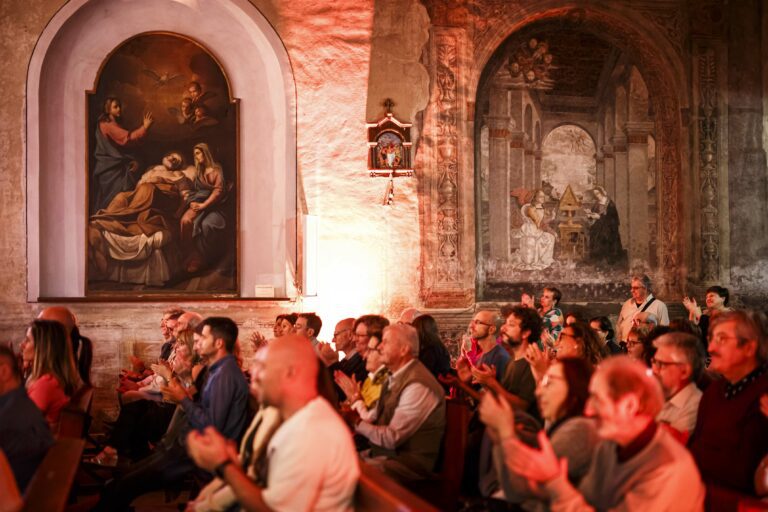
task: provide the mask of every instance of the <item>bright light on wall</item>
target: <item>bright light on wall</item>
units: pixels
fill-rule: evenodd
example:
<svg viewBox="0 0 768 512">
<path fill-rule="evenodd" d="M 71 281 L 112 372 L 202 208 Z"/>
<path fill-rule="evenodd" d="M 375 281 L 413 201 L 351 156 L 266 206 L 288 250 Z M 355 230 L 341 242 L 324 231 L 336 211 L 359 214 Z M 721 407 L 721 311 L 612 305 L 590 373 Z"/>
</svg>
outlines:
<svg viewBox="0 0 768 512">
<path fill-rule="evenodd" d="M 303 260 L 304 264 L 303 283 L 303 296 L 317 296 L 318 288 L 318 256 L 319 252 L 318 247 L 318 232 L 319 218 L 314 215 L 304 215 L 303 220 Z"/>
</svg>

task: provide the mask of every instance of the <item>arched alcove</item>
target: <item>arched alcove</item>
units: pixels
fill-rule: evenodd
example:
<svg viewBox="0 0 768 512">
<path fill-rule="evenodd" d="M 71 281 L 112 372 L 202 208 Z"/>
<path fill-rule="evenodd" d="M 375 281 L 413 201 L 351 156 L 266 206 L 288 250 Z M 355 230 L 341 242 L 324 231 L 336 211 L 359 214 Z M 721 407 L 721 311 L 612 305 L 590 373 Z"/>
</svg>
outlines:
<svg viewBox="0 0 768 512">
<path fill-rule="evenodd" d="M 100 64 L 114 47 L 137 34 L 150 31 L 166 31 L 196 39 L 195 27 L 206 26 L 203 43 L 229 75 L 232 96 L 241 102 L 238 130 L 240 178 L 239 206 L 240 297 L 253 297 L 257 286 L 271 287 L 277 296 L 287 296 L 296 275 L 296 178 L 295 87 L 287 53 L 274 29 L 252 4 L 244 0 L 181 2 L 169 0 L 136 0 L 128 2 L 71 0 L 56 14 L 41 35 L 30 62 L 27 82 L 26 167 L 27 186 L 28 300 L 35 301 L 42 297 L 78 298 L 85 295 L 86 146 L 85 91 L 93 88 Z"/>
<path fill-rule="evenodd" d="M 506 40 L 501 40 L 500 32 L 484 35 L 476 53 L 476 60 L 486 63 L 482 71 L 477 71 L 477 107 L 475 130 L 485 122 L 502 125 L 494 107 L 494 95 L 485 93 L 489 87 L 509 90 L 509 105 L 522 105 L 523 112 L 510 111 L 508 118 L 525 119 L 525 97 L 531 91 L 540 114 L 544 139 L 564 124 L 580 125 L 591 140 L 590 166 L 599 166 L 592 183 L 608 196 L 614 215 L 624 215 L 624 227 L 611 238 L 622 241 L 613 244 L 624 254 L 616 254 L 609 264 L 596 266 L 594 272 L 557 272 L 558 261 L 539 274 L 533 269 L 516 272 L 514 235 L 507 248 L 497 242 L 494 254 L 494 238 L 501 236 L 493 226 L 505 229 L 504 219 L 478 219 L 490 226 L 490 252 L 478 255 L 478 297 L 487 300 L 506 297 L 510 291 L 538 282 L 558 282 L 575 295 L 593 300 L 607 299 L 620 291 L 630 263 L 640 265 L 662 283 L 660 289 L 673 289 L 679 281 L 678 267 L 670 264 L 681 260 L 682 248 L 671 234 L 682 227 L 679 180 L 688 179 L 683 171 L 685 148 L 680 146 L 681 129 L 676 108 L 684 75 L 675 59 L 670 59 L 671 65 L 660 70 L 651 56 L 667 53 L 670 49 L 640 36 L 634 42 L 622 30 L 634 31 L 622 14 L 592 8 L 568 10 L 567 2 L 544 2 L 541 11 L 509 20 Z M 659 134 L 663 130 L 659 145 L 665 177 L 657 202 L 647 202 L 644 164 L 641 185 L 638 172 L 631 173 L 642 159 L 637 156 L 641 148 L 644 156 L 647 133 Z M 547 206 L 560 212 L 548 227 L 562 240 L 567 235 L 577 244 L 589 244 L 593 216 L 578 221 L 582 231 L 574 235 L 557 231 L 569 222 L 564 216 L 559 189 Z M 515 133 L 512 129 L 505 133 L 510 141 L 507 159 L 510 212 L 517 212 L 531 196 L 515 189 Z M 627 125 L 629 118 L 629 81 L 633 67 L 635 88 L 639 94 L 645 84 L 645 106 L 638 100 L 633 106 L 635 112 L 645 107 L 644 125 Z M 671 215 L 675 226 L 665 226 L 657 241 L 648 217 L 658 203 L 657 216 Z M 534 60 L 538 54 L 551 55 L 549 63 L 542 59 L 526 84 L 517 77 L 525 76 L 526 47 Z M 586 189 L 575 193 L 580 210 L 597 208 L 598 197 Z M 515 215 L 510 213 L 507 232 L 515 234 Z M 491 160 L 489 164 L 492 196 L 494 170 L 501 168 Z M 596 84 L 598 76 L 607 77 L 608 86 L 598 90 Z M 636 198 L 630 201 L 628 195 L 630 187 L 639 189 Z M 542 183 L 548 165 L 542 150 Z M 612 201 L 621 193 L 621 211 Z M 574 269 L 573 264 L 560 260 L 560 267 Z M 596 259 L 591 254 L 575 267 Z M 551 98 L 551 87 L 558 90 L 559 98 Z M 495 193 L 503 204 L 505 193 Z M 476 247 L 488 247 L 484 239 Z M 628 219 L 632 217 L 634 223 L 630 231 Z M 491 203 L 489 218 L 496 209 Z M 600 69 L 592 69 L 596 60 Z M 591 71 L 580 74 L 582 67 Z M 639 237 L 640 243 L 629 243 Z M 642 144 L 639 133 L 644 130 Z M 590 252 L 582 247 L 581 254 Z"/>
</svg>

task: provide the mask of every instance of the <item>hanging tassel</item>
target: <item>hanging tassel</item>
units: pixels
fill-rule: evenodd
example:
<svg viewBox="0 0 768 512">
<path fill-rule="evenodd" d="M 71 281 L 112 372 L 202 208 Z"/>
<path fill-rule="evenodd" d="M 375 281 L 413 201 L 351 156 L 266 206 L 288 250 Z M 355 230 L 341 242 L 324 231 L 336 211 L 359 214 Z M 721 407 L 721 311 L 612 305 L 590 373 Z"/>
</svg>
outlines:
<svg viewBox="0 0 768 512">
<path fill-rule="evenodd" d="M 386 188 L 383 201 L 383 205 L 387 206 L 391 206 L 394 201 L 394 181 L 391 177 Z"/>
</svg>

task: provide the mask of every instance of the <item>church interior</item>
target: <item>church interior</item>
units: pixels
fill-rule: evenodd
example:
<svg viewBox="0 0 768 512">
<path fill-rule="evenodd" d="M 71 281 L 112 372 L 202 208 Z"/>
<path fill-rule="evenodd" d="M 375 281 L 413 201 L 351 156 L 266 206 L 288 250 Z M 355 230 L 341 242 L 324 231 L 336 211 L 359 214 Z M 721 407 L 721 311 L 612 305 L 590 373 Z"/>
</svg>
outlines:
<svg viewBox="0 0 768 512">
<path fill-rule="evenodd" d="M 277 315 L 314 312 L 324 323 L 314 342 L 335 342 L 341 321 L 379 314 L 394 324 L 411 310 L 432 317 L 455 368 L 475 343 L 479 314 L 525 304 L 554 288 L 558 309 L 586 321 L 605 316 L 618 332 L 636 281 L 665 308 L 666 321 L 697 317 L 713 287 L 726 288 L 726 304 L 736 310 L 768 312 L 768 3 L 758 0 L 404 0 L 8 0 L 0 5 L 3 90 L 0 106 L 3 157 L 0 245 L 3 251 L 0 325 L 6 342 L 17 353 L 33 318 L 46 308 L 67 307 L 79 332 L 92 340 L 90 434 L 99 435 L 121 416 L 120 370 L 157 359 L 162 345 L 157 326 L 168 308 L 233 319 L 238 329 L 241 364 L 246 371 L 271 337 Z M 410 511 L 422 505 L 458 511 L 425 487 L 387 488 Z M 754 489 L 738 489 L 755 511 L 768 508 Z M 356 509 L 386 510 L 376 496 L 360 500 Z M 764 369 L 768 340 L 763 335 L 755 351 Z M 707 495 L 707 510 L 731 510 L 721 503 Z"/>
</svg>

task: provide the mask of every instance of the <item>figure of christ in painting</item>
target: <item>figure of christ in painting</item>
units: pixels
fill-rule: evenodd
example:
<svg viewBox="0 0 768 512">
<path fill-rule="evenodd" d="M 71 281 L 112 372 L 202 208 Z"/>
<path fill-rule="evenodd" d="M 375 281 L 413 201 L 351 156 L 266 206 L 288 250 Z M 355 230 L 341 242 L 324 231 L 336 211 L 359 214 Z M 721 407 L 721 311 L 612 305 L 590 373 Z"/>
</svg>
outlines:
<svg viewBox="0 0 768 512">
<path fill-rule="evenodd" d="M 544 208 L 546 197 L 542 190 L 536 189 L 530 202 L 521 208 L 523 224 L 520 230 L 520 246 L 518 257 L 517 270 L 542 270 L 550 267 L 554 261 L 553 255 L 556 236 L 552 231 L 549 224 L 555 218 L 554 213 Z"/>
<path fill-rule="evenodd" d="M 177 256 L 175 242 L 178 238 L 178 219 L 184 207 L 183 199 L 191 194 L 192 180 L 182 171 L 183 159 L 180 153 L 170 152 L 162 160 L 162 165 L 155 166 L 146 171 L 133 191 L 118 193 L 106 208 L 99 211 L 91 217 L 88 234 L 90 268 L 88 280 L 103 280 L 152 286 L 161 286 L 171 279 Z"/>
<path fill-rule="evenodd" d="M 184 269 L 190 273 L 194 273 L 212 264 L 223 248 L 223 235 L 227 226 L 225 214 L 219 209 L 226 197 L 226 184 L 221 166 L 215 162 L 207 144 L 201 143 L 194 146 L 193 152 L 194 162 L 194 178 L 191 193 L 183 200 L 187 208 L 180 220 L 180 247 L 182 252 Z"/>
<path fill-rule="evenodd" d="M 599 186 L 591 190 L 597 201 L 591 208 L 585 211 L 588 218 L 593 221 L 589 229 L 589 261 L 596 264 L 604 263 L 610 265 L 616 265 L 624 262 L 625 253 L 622 248 L 619 230 L 619 216 L 614 202 L 610 200 L 604 188 Z"/>
<path fill-rule="evenodd" d="M 152 115 L 148 112 L 144 114 L 142 125 L 133 131 L 127 130 L 121 126 L 120 121 L 122 114 L 122 105 L 119 99 L 111 96 L 105 100 L 102 112 L 99 116 L 95 133 L 96 146 L 95 151 L 95 164 L 93 173 L 94 199 L 93 212 L 106 208 L 118 193 L 133 190 L 138 180 L 137 172 L 139 168 L 136 160 L 128 151 L 145 137 L 153 121 Z"/>
</svg>

